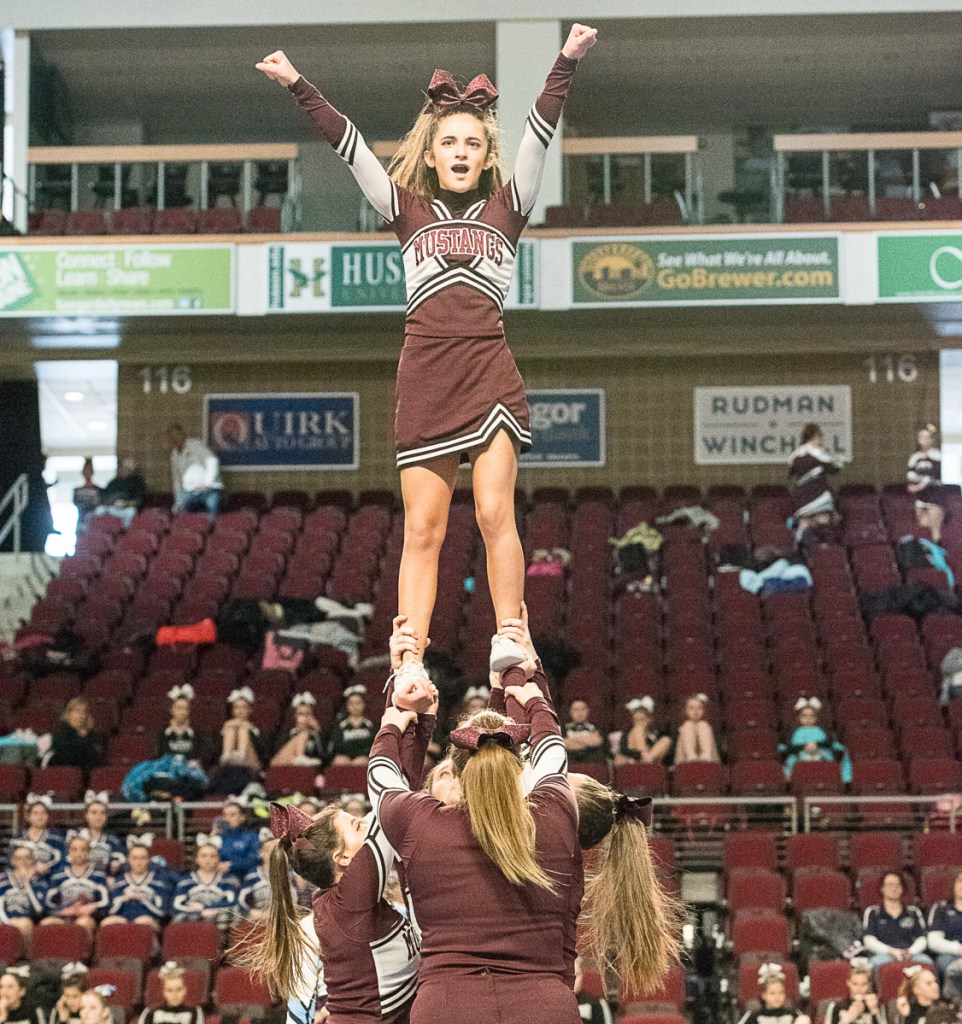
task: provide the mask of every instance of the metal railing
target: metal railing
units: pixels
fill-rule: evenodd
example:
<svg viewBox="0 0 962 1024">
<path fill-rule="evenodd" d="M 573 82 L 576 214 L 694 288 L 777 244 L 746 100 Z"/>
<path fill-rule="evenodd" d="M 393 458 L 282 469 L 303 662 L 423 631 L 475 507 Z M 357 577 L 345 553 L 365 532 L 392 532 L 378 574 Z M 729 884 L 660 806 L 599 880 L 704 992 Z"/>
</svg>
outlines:
<svg viewBox="0 0 962 1024">
<path fill-rule="evenodd" d="M 16 553 L 21 552 L 21 519 L 28 505 L 29 495 L 29 486 L 28 477 L 25 472 L 19 476 L 4 496 L 0 500 L 0 546 L 6 541 L 7 537 L 12 535 L 12 550 Z"/>
<path fill-rule="evenodd" d="M 805 832 L 817 830 L 827 821 L 829 827 L 836 829 L 846 827 L 861 826 L 867 829 L 882 827 L 889 831 L 902 832 L 917 832 L 933 826 L 945 827 L 951 832 L 961 831 L 962 807 L 957 806 L 962 800 L 958 794 L 920 795 L 893 795 L 872 796 L 816 795 L 802 797 L 802 825 Z"/>
</svg>

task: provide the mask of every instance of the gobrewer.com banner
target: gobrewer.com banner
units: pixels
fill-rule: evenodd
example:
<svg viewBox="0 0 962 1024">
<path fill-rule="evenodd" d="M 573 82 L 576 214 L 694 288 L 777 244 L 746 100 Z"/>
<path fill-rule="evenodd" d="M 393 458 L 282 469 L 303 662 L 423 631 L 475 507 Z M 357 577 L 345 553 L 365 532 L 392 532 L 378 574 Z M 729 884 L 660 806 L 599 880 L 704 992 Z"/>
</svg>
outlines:
<svg viewBox="0 0 962 1024">
<path fill-rule="evenodd" d="M 532 435 L 532 450 L 519 457 L 522 468 L 581 467 L 600 467 L 605 465 L 605 390 L 534 389 L 527 391 Z"/>
<path fill-rule="evenodd" d="M 709 236 L 674 238 L 629 238 L 611 241 L 572 241 L 572 298 L 574 306 L 603 305 L 662 305 L 839 302 L 839 235 L 766 235 Z"/>
<path fill-rule="evenodd" d="M 0 316 L 91 315 L 151 315 L 232 313 L 235 308 L 233 289 L 233 245 L 106 245 L 22 247 L 16 250 L 0 250 Z"/>
<path fill-rule="evenodd" d="M 355 393 L 284 393 L 278 394 L 205 395 L 204 439 L 219 458 L 223 469 L 315 470 L 322 469 L 357 469 L 359 458 L 359 396 Z"/>
<path fill-rule="evenodd" d="M 792 452 L 800 443 L 802 428 L 812 421 L 821 427 L 827 449 L 832 456 L 848 462 L 852 457 L 851 389 L 847 386 L 732 386 L 696 388 L 694 394 L 694 462 L 700 465 L 733 464 L 787 463 Z"/>
<path fill-rule="evenodd" d="M 962 234 L 956 233 L 937 234 L 904 232 L 897 234 L 882 234 L 878 236 L 878 292 L 880 301 L 901 301 L 912 300 L 957 302 L 962 294 Z"/>
<path fill-rule="evenodd" d="M 404 267 L 400 249 L 396 241 L 352 243 L 301 242 L 264 245 L 267 268 L 268 312 L 310 312 L 335 310 L 368 312 L 402 310 L 406 307 Z M 519 243 L 512 281 L 506 303 L 507 308 L 538 308 L 538 247 L 536 241 L 524 240 Z"/>
</svg>

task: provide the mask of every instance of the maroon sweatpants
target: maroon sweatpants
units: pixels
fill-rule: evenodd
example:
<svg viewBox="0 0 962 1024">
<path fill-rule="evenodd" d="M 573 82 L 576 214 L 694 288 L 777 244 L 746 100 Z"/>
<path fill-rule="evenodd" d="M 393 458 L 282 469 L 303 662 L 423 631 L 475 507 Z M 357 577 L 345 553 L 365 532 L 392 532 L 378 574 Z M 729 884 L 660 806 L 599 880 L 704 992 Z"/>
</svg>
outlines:
<svg viewBox="0 0 962 1024">
<path fill-rule="evenodd" d="M 447 974 L 423 981 L 420 985 L 411 1011 L 410 1024 L 470 1024 L 582 1024 L 576 998 L 570 988 L 558 976 L 548 975 L 495 973 L 485 969 L 477 972 L 462 974 Z"/>
</svg>

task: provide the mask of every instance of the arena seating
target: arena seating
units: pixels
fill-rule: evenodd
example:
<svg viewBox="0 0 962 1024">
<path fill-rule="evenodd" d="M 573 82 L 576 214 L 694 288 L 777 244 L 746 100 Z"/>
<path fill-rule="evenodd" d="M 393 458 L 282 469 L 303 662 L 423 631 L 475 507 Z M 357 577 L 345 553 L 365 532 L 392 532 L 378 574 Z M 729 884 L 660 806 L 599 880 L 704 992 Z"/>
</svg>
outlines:
<svg viewBox="0 0 962 1024">
<path fill-rule="evenodd" d="M 99 209 L 88 209 L 72 211 L 57 209 L 38 209 L 29 213 L 27 234 L 47 236 L 132 235 L 229 234 L 242 232 L 275 234 L 281 232 L 281 209 L 273 207 L 253 207 L 244 218 L 241 211 L 235 207 L 201 210 L 185 207 L 156 210 L 151 207 L 131 207 L 109 212 Z"/>
</svg>

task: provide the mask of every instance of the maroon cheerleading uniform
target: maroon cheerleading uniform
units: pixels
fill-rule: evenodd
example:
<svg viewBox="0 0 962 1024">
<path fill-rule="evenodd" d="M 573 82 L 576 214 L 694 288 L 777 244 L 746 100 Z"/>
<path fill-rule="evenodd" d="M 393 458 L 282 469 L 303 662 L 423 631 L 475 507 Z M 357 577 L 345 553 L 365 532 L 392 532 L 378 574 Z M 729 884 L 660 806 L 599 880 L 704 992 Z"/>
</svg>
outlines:
<svg viewBox="0 0 962 1024">
<path fill-rule="evenodd" d="M 838 471 L 838 466 L 826 450 L 811 443 L 806 443 L 799 446 L 792 454 L 789 467 L 789 475 L 791 479 L 791 494 L 793 506 L 793 516 L 796 520 L 821 513 L 831 513 L 835 511 L 834 499 L 828 484 L 828 477 Z"/>
<path fill-rule="evenodd" d="M 576 1024 L 581 1020 L 570 984 L 571 906 L 581 904 L 583 881 L 577 833 L 577 811 L 565 776 L 567 761 L 556 715 L 544 698 L 535 698 L 525 707 L 532 726 L 531 743 L 532 787 L 528 803 L 535 821 L 538 862 L 555 884 L 554 893 L 533 885 L 512 886 L 485 854 L 471 832 L 469 814 L 464 806 L 446 807 L 428 794 L 409 791 L 400 770 L 400 733 L 394 726 L 383 726 L 375 741 L 369 766 L 369 791 L 386 835 L 403 862 L 422 931 L 422 950 L 418 993 L 411 1011 L 411 1024 L 505 1024 Z M 523 672 L 514 669 L 505 676 L 507 684 L 524 682 Z"/>
<path fill-rule="evenodd" d="M 394 435 L 399 469 L 457 452 L 465 462 L 471 450 L 486 444 L 503 428 L 525 452 L 531 445 L 529 415 L 523 382 L 505 339 L 501 313 L 510 284 L 518 241 L 538 196 L 546 151 L 559 120 L 577 61 L 559 55 L 537 100 L 528 115 L 512 179 L 486 198 L 477 189 L 465 194 L 443 191 L 429 203 L 391 180 L 354 125 L 327 102 L 317 89 L 302 77 L 289 89 L 331 145 L 350 167 L 367 199 L 389 224 L 401 244 L 407 291 L 405 339 L 398 368 Z"/>
</svg>

